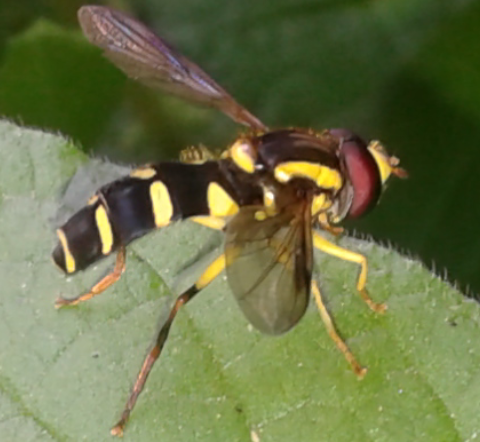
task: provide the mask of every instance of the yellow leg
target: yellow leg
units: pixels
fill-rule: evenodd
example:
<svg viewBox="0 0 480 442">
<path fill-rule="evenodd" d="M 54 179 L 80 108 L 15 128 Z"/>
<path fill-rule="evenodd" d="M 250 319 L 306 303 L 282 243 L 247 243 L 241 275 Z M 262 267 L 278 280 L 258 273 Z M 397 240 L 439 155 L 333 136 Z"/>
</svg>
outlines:
<svg viewBox="0 0 480 442">
<path fill-rule="evenodd" d="M 319 215 L 318 216 L 318 220 L 319 226 L 321 229 L 326 231 L 335 236 L 338 236 L 344 233 L 344 228 L 337 226 L 332 226 L 329 222 L 327 217 L 325 213 L 324 212 Z"/>
<path fill-rule="evenodd" d="M 226 223 L 225 219 L 217 217 L 211 216 L 197 216 L 195 217 L 190 217 L 189 219 L 197 223 L 216 230 L 223 230 L 226 224 Z"/>
<path fill-rule="evenodd" d="M 126 424 L 140 394 L 143 389 L 149 374 L 154 364 L 160 355 L 168 337 L 171 326 L 179 309 L 193 298 L 198 292 L 204 288 L 217 277 L 226 266 L 225 256 L 223 254 L 212 262 L 196 282 L 196 283 L 178 297 L 171 311 L 167 320 L 158 333 L 155 344 L 148 354 L 144 361 L 123 411 L 120 419 L 116 425 L 111 429 L 111 434 L 115 436 L 122 436 Z"/>
<path fill-rule="evenodd" d="M 226 267 L 226 263 L 225 254 L 222 254 L 211 263 L 203 273 L 197 280 L 194 285 L 194 286 L 198 291 L 204 288 L 212 282 Z"/>
<path fill-rule="evenodd" d="M 324 230 L 335 236 L 339 236 L 344 233 L 344 228 L 330 225 L 331 224 L 321 224 L 320 222 L 320 227 Z"/>
<path fill-rule="evenodd" d="M 362 255 L 343 248 L 330 242 L 314 231 L 313 234 L 313 241 L 314 247 L 328 254 L 347 261 L 356 263 L 361 266 L 360 274 L 357 281 L 357 288 L 362 298 L 366 303 L 370 309 L 378 313 L 384 313 L 387 307 L 382 303 L 379 304 L 374 302 L 370 297 L 366 288 L 367 274 L 367 259 Z"/>
<path fill-rule="evenodd" d="M 321 317 L 331 338 L 342 353 L 351 366 L 358 378 L 362 379 L 368 370 L 360 365 L 353 354 L 344 341 L 339 335 L 336 329 L 332 319 L 323 301 L 317 282 L 312 279 L 311 287 L 311 291 L 313 294 Z"/>
<path fill-rule="evenodd" d="M 71 299 L 67 299 L 60 297 L 56 300 L 55 305 L 56 308 L 75 305 L 88 300 L 100 294 L 113 284 L 118 281 L 125 270 L 126 264 L 126 252 L 125 247 L 120 247 L 120 248 L 117 254 L 115 266 L 112 272 L 111 272 L 103 278 L 96 284 L 92 287 L 90 291 L 81 295 Z"/>
</svg>

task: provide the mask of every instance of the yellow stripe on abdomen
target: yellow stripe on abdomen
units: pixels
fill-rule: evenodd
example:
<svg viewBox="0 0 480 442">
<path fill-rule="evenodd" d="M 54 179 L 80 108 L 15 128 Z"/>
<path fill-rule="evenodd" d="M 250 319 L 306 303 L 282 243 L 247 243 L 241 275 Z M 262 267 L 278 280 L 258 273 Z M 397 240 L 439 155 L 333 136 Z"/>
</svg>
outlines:
<svg viewBox="0 0 480 442">
<path fill-rule="evenodd" d="M 103 205 L 99 205 L 95 212 L 95 219 L 100 239 L 102 246 L 102 255 L 108 255 L 112 251 L 113 245 L 113 232 L 112 227 L 110 223 L 106 209 Z"/>
<path fill-rule="evenodd" d="M 173 207 L 169 192 L 165 184 L 160 181 L 156 181 L 151 184 L 150 189 L 150 196 L 154 217 L 156 227 L 163 227 L 169 224 L 173 215 L 174 210 Z"/>
<path fill-rule="evenodd" d="M 239 208 L 238 204 L 233 200 L 230 196 L 219 184 L 215 182 L 211 182 L 208 187 L 207 194 L 207 198 L 210 215 L 216 217 L 225 217 L 234 215 L 238 212 Z"/>
<path fill-rule="evenodd" d="M 56 233 L 59 239 L 63 252 L 65 259 L 65 271 L 68 273 L 74 273 L 76 269 L 76 262 L 69 248 L 67 239 L 65 234 L 62 229 L 58 229 Z"/>
</svg>

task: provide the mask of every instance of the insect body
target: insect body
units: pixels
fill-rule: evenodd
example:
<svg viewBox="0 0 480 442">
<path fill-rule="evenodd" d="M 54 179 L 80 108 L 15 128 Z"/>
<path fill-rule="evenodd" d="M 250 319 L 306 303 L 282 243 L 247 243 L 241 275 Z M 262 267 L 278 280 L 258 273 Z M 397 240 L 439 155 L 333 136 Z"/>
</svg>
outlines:
<svg viewBox="0 0 480 442">
<path fill-rule="evenodd" d="M 365 372 L 336 331 L 312 274 L 313 247 L 345 260 L 359 264 L 361 268 L 357 284 L 358 292 L 373 311 L 382 312 L 386 307 L 371 300 L 366 289 L 367 263 L 365 256 L 342 248 L 323 237 L 318 230 L 338 234 L 343 230 L 335 225 L 347 217 L 358 217 L 375 205 L 389 175 L 406 176 L 395 157 L 389 156 L 378 142 L 368 144 L 346 129 L 334 129 L 321 132 L 304 129 L 284 129 L 272 131 L 239 104 L 198 67 L 179 54 L 140 23 L 118 12 L 100 6 L 86 6 L 79 10 L 79 19 L 86 36 L 105 51 L 105 55 L 129 75 L 140 81 L 217 108 L 236 121 L 249 127 L 252 132 L 241 136 L 216 160 L 200 149 L 200 155 L 186 155 L 183 162 L 164 162 L 135 169 L 128 176 L 101 187 L 85 206 L 57 231 L 59 242 L 53 253 L 54 262 L 66 273 L 73 273 L 112 253 L 117 252 L 115 269 L 87 292 L 73 299 L 58 298 L 57 307 L 77 304 L 99 294 L 119 279 L 125 268 L 125 247 L 133 240 L 175 221 L 187 218 L 226 233 L 225 252 L 210 265 L 195 284 L 178 297 L 143 364 L 119 422 L 112 430 L 112 434 L 121 434 L 152 367 L 162 350 L 177 311 L 225 269 L 229 284 L 243 313 L 256 328 L 267 334 L 281 334 L 296 325 L 305 313 L 312 292 L 328 332 L 360 378 Z"/>
</svg>

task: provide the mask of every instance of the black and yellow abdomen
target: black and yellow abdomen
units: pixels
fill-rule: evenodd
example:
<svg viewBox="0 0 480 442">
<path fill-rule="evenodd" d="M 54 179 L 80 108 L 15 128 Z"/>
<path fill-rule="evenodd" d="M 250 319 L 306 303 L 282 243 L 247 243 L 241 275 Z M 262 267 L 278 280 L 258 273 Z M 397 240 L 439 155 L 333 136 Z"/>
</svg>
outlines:
<svg viewBox="0 0 480 442">
<path fill-rule="evenodd" d="M 155 229 L 163 227 L 174 221 L 194 217 L 224 218 L 234 215 L 242 205 L 258 204 L 262 202 L 262 190 L 252 177 L 248 176 L 236 167 L 230 159 L 215 161 L 209 161 L 202 164 L 187 164 L 176 162 L 166 162 L 146 166 L 133 170 L 130 175 L 108 184 L 99 189 L 86 206 L 79 211 L 57 230 L 59 242 L 52 254 L 54 262 L 66 273 L 73 273 L 86 268 L 93 263 L 117 250 L 119 246 L 124 246 Z"/>
</svg>

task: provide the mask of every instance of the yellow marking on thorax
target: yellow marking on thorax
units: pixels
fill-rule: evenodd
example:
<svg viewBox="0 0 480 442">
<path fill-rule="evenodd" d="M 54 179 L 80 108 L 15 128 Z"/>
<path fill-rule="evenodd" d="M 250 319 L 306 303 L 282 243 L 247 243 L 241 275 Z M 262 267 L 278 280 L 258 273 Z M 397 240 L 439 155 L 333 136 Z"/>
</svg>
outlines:
<svg viewBox="0 0 480 442">
<path fill-rule="evenodd" d="M 215 217 L 223 217 L 235 215 L 238 212 L 239 208 L 237 204 L 230 196 L 220 185 L 215 182 L 211 182 L 208 187 L 207 194 L 207 200 L 210 212 L 211 215 Z"/>
<path fill-rule="evenodd" d="M 313 215 L 315 215 L 319 213 L 328 209 L 332 205 L 332 201 L 328 198 L 326 194 L 323 193 L 313 198 L 311 209 L 312 216 Z"/>
<path fill-rule="evenodd" d="M 299 178 L 306 178 L 311 180 L 319 187 L 329 189 L 339 189 L 342 185 L 342 178 L 338 170 L 332 169 L 326 166 L 309 162 L 297 161 L 292 161 L 279 164 L 274 171 L 275 178 L 280 182 L 285 183 L 296 177 Z"/>
<path fill-rule="evenodd" d="M 149 179 L 153 178 L 156 174 L 157 173 L 155 169 L 149 166 L 142 166 L 140 167 L 135 169 L 130 172 L 130 177 L 134 178 L 143 179 Z"/>
<path fill-rule="evenodd" d="M 65 234 L 63 230 L 59 229 L 56 232 L 63 250 L 65 258 L 65 269 L 67 273 L 71 273 L 75 272 L 76 268 L 76 263 L 74 258 L 70 250 L 68 245 L 68 241 Z"/>
<path fill-rule="evenodd" d="M 269 217 L 274 215 L 277 213 L 276 210 L 276 202 L 275 195 L 273 191 L 267 187 L 263 187 L 263 202 L 266 210 L 265 212 Z"/>
<path fill-rule="evenodd" d="M 263 191 L 263 195 L 264 203 L 265 207 L 270 208 L 274 208 L 275 206 L 275 196 L 273 192 L 269 189 L 268 188 L 264 188 Z"/>
<path fill-rule="evenodd" d="M 243 170 L 248 173 L 253 173 L 255 170 L 256 152 L 253 146 L 247 141 L 243 139 L 240 139 L 233 144 L 229 151 L 231 157 L 237 166 Z"/>
<path fill-rule="evenodd" d="M 100 239 L 102 246 L 102 255 L 108 255 L 112 251 L 113 243 L 113 233 L 106 209 L 103 205 L 99 205 L 95 212 L 95 217 L 97 228 L 99 233 Z"/>
<path fill-rule="evenodd" d="M 172 202 L 167 187 L 160 181 L 156 181 L 151 184 L 150 189 L 150 194 L 155 222 L 156 227 L 162 227 L 168 225 L 172 217 L 174 212 Z"/>
</svg>

